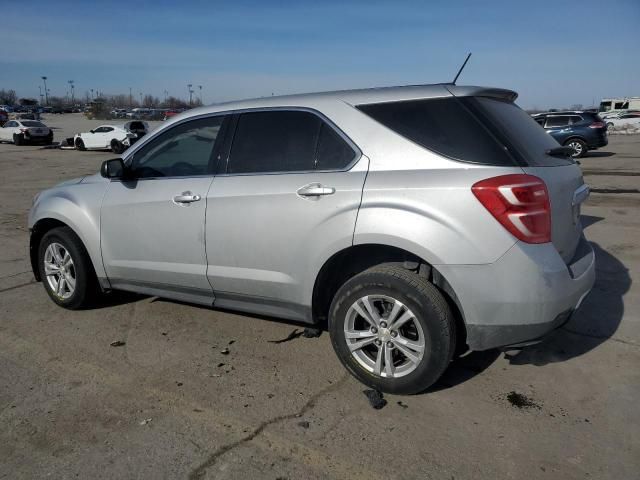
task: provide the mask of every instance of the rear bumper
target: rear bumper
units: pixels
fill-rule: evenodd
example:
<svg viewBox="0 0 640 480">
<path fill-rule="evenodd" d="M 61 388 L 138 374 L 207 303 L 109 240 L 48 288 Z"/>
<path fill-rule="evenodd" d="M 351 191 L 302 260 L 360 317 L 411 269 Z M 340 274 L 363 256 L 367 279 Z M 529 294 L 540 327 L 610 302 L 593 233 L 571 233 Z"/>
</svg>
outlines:
<svg viewBox="0 0 640 480">
<path fill-rule="evenodd" d="M 603 147 L 607 145 L 608 145 L 608 138 L 605 134 L 605 136 L 599 137 L 588 142 L 588 148 L 591 149 L 595 149 Z"/>
<path fill-rule="evenodd" d="M 512 346 L 537 342 L 545 335 L 568 321 L 573 311 L 578 308 L 595 283 L 595 255 L 589 243 L 583 237 L 573 260 L 567 266 L 552 244 L 531 245 L 519 242 L 495 263 L 486 265 L 437 266 L 438 270 L 447 280 L 456 294 L 467 328 L 467 342 L 471 350 L 485 350 L 499 347 Z"/>
</svg>

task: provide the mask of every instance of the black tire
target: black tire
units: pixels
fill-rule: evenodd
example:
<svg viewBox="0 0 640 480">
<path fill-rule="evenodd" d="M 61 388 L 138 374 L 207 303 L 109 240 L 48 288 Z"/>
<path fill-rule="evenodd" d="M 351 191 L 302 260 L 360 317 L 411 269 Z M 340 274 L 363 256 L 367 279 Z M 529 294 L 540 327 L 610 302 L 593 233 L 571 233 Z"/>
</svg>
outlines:
<svg viewBox="0 0 640 480">
<path fill-rule="evenodd" d="M 112 152 L 119 155 L 119 154 L 123 153 L 125 149 L 123 144 L 119 141 L 117 139 L 113 139 L 110 144 Z"/>
<path fill-rule="evenodd" d="M 47 232 L 42 238 L 39 246 L 38 265 L 40 276 L 45 289 L 52 300 L 57 304 L 65 308 L 73 310 L 88 307 L 94 302 L 99 290 L 96 275 L 90 258 L 84 246 L 78 236 L 68 227 L 58 227 Z M 61 298 L 50 286 L 45 273 L 45 252 L 52 243 L 61 244 L 69 254 L 73 263 L 73 272 L 75 276 L 75 287 L 73 293 L 67 298 Z"/>
<path fill-rule="evenodd" d="M 329 318 L 329 330 L 334 350 L 345 367 L 362 383 L 380 391 L 396 394 L 414 394 L 424 391 L 439 379 L 448 366 L 454 354 L 456 337 L 454 317 L 446 301 L 438 289 L 425 278 L 396 264 L 383 264 L 371 268 L 353 277 L 338 290 L 332 302 Z M 385 295 L 401 302 L 412 311 L 424 334 L 424 355 L 413 371 L 401 377 L 384 377 L 366 369 L 357 361 L 350 351 L 345 334 L 345 320 L 352 305 L 365 295 Z"/>
<path fill-rule="evenodd" d="M 607 124 L 606 122 L 606 127 L 609 132 L 613 130 L 614 126 L 614 124 L 610 122 L 608 122 Z"/>
<path fill-rule="evenodd" d="M 83 140 L 79 138 L 78 137 L 75 141 L 75 145 L 76 149 L 80 151 L 85 151 L 86 149 Z"/>
<path fill-rule="evenodd" d="M 52 132 L 46 137 L 45 144 L 47 145 L 51 145 L 53 142 L 53 134 Z"/>
<path fill-rule="evenodd" d="M 17 146 L 24 144 L 24 136 L 22 135 L 14 134 L 13 137 L 13 143 Z"/>
<path fill-rule="evenodd" d="M 582 140 L 577 138 L 573 138 L 568 140 L 564 143 L 564 146 L 568 146 L 574 149 L 574 154 L 572 154 L 572 158 L 580 158 L 586 155 L 588 148 L 587 144 Z"/>
</svg>

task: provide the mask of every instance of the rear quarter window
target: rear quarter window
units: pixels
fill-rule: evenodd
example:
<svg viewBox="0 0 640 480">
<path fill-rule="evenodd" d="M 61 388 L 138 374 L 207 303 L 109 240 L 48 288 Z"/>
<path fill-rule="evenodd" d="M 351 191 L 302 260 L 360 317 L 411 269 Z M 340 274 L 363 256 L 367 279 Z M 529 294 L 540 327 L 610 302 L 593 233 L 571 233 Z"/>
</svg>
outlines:
<svg viewBox="0 0 640 480">
<path fill-rule="evenodd" d="M 504 146 L 500 144 L 476 116 L 471 113 L 460 100 L 454 97 L 360 105 L 356 108 L 396 133 L 427 149 L 456 160 L 472 163 L 488 165 L 512 166 L 517 163 Z"/>
</svg>

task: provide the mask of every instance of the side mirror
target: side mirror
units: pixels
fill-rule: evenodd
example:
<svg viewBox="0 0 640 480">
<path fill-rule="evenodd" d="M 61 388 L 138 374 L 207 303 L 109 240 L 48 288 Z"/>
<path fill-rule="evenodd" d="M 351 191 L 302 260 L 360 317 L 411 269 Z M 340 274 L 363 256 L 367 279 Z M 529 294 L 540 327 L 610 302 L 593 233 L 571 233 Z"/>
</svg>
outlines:
<svg viewBox="0 0 640 480">
<path fill-rule="evenodd" d="M 125 171 L 125 166 L 123 161 L 119 158 L 114 159 L 103 161 L 101 167 L 100 172 L 103 177 L 108 179 L 112 179 L 123 178 Z"/>
<path fill-rule="evenodd" d="M 90 133 L 93 134 L 96 132 L 94 130 L 90 130 Z"/>
</svg>

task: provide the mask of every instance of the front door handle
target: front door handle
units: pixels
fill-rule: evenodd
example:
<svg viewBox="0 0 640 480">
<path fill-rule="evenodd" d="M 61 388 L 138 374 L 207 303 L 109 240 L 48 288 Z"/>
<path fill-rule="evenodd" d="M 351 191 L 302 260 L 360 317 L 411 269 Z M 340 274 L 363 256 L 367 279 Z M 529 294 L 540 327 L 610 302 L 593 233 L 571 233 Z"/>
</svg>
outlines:
<svg viewBox="0 0 640 480">
<path fill-rule="evenodd" d="M 192 192 L 188 191 L 184 191 L 186 192 L 182 192 L 182 194 L 174 196 L 173 199 L 174 203 L 179 204 L 188 204 L 201 200 L 201 196 L 192 194 Z"/>
<path fill-rule="evenodd" d="M 315 183 L 304 186 L 297 190 L 297 195 L 304 197 L 317 197 L 326 195 L 330 195 L 335 193 L 335 188 L 322 185 L 318 183 Z"/>
</svg>

